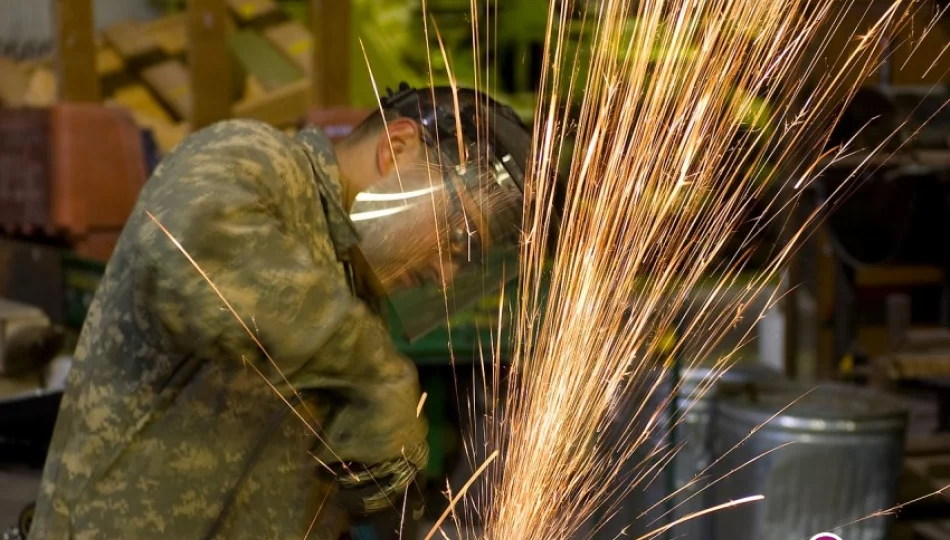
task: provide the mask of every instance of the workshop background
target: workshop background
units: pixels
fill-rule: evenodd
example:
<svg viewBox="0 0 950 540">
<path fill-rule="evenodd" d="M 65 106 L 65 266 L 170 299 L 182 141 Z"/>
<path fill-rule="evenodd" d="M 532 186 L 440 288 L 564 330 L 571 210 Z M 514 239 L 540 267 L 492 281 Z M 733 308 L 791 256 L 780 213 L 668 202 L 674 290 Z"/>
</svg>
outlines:
<svg viewBox="0 0 950 540">
<path fill-rule="evenodd" d="M 343 136 L 375 108 L 376 98 L 366 61 L 382 91 L 403 81 L 424 87 L 429 82 L 421 0 L 0 0 L 0 529 L 27 524 L 76 336 L 99 279 L 139 190 L 160 158 L 191 131 L 225 118 L 255 118 L 292 132 L 309 123 L 323 127 L 334 139 Z M 668 538 L 730 539 L 807 538 L 822 523 L 842 523 L 950 485 L 950 111 L 945 111 L 950 54 L 931 65 L 950 40 L 950 19 L 944 19 L 919 45 L 914 36 L 943 5 L 935 1 L 906 32 L 888 40 L 890 58 L 868 81 L 843 116 L 832 142 L 845 141 L 870 121 L 855 146 L 874 149 L 897 129 L 851 196 L 832 209 L 789 267 L 759 301 L 762 309 L 774 293 L 782 299 L 760 320 L 748 316 L 721 347 L 723 354 L 742 343 L 739 364 L 701 400 L 690 395 L 704 369 L 680 370 L 689 358 L 674 358 L 672 379 L 684 382 L 667 415 L 684 421 L 667 436 L 684 449 L 648 491 L 632 493 L 620 504 L 618 517 L 591 535 L 607 540 L 636 530 L 635 517 L 678 488 L 793 399 L 821 383 L 807 398 L 756 432 L 742 448 L 714 467 L 714 478 L 782 443 L 796 441 L 792 450 L 774 453 L 698 494 L 699 484 L 677 496 L 665 509 L 684 501 L 666 520 L 748 493 L 777 492 L 761 504 L 692 521 L 668 532 Z M 490 299 L 417 343 L 407 343 L 393 330 L 395 342 L 418 364 L 427 398 L 432 460 L 426 473 L 430 519 L 443 512 L 446 481 L 456 490 L 471 474 L 461 441 L 477 438 L 465 404 L 474 396 L 475 408 L 485 406 L 471 369 L 497 326 L 498 298 Z M 541 68 L 548 3 L 544 0 L 479 0 L 478 5 L 497 13 L 486 57 L 493 59 L 491 92 L 530 121 Z M 950 540 L 950 491 L 904 507 L 897 515 L 867 521 L 841 531 L 843 538 Z M 428 0 L 455 75 L 462 86 L 474 84 L 470 0 Z M 858 154 L 828 169 L 807 199 L 818 206 L 865 156 Z M 886 0 L 857 1 L 842 29 L 860 34 L 861 15 L 886 9 Z M 433 33 L 432 58 L 436 83 L 449 80 Z M 828 63 L 847 45 L 848 35 L 831 35 Z M 787 215 L 790 224 L 801 223 L 814 206 L 801 204 Z M 396 537 L 367 525 L 356 533 L 365 539 Z M 449 341 L 453 344 L 457 372 L 450 367 Z M 587 45 L 579 36 L 573 44 L 582 55 Z M 780 242 L 784 233 L 777 229 L 767 241 Z"/>
</svg>

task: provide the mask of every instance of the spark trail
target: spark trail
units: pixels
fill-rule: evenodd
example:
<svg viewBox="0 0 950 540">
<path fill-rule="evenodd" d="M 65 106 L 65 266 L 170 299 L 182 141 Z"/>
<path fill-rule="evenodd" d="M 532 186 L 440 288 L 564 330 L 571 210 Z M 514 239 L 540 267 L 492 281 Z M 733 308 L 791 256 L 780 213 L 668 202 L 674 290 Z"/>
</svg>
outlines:
<svg viewBox="0 0 950 540">
<path fill-rule="evenodd" d="M 661 0 L 588 2 L 584 18 L 591 46 L 586 57 L 570 49 L 567 37 L 575 2 L 552 0 L 548 15 L 543 77 L 536 111 L 533 156 L 529 169 L 513 359 L 501 410 L 488 420 L 489 446 L 502 450 L 480 494 L 485 513 L 485 539 L 570 539 L 598 508 L 608 507 L 624 492 L 647 485 L 676 449 L 653 447 L 653 436 L 672 428 L 649 403 L 655 398 L 669 399 L 660 389 L 670 355 L 690 353 L 684 370 L 699 364 L 744 314 L 751 300 L 761 293 L 807 234 L 805 229 L 792 232 L 755 276 L 740 286 L 739 275 L 748 263 L 752 246 L 771 227 L 779 227 L 786 211 L 830 164 L 847 155 L 847 147 L 821 154 L 837 116 L 865 77 L 879 67 L 887 35 L 905 22 L 918 1 L 892 0 L 861 36 L 852 33 L 850 47 L 826 66 L 828 35 L 840 30 L 850 2 L 746 0 Z M 559 247 L 547 271 L 546 233 L 555 219 L 556 164 L 569 134 L 576 138 L 560 211 Z M 641 405 L 618 440 L 602 437 L 615 419 L 617 402 L 634 396 Z M 619 464 L 644 450 L 648 454 L 632 478 L 621 476 Z M 714 275 L 709 296 L 698 302 L 689 293 Z M 726 248 L 741 224 L 754 223 L 735 250 Z M 576 123 L 560 104 L 580 101 Z M 714 362 L 714 373 L 721 373 L 732 360 L 730 354 Z M 679 336 L 669 348 L 662 339 L 673 330 Z M 709 388 L 711 379 L 692 395 L 696 398 Z M 548 279 L 549 294 L 540 294 L 543 279 Z M 753 212 L 754 199 L 763 206 Z"/>
</svg>

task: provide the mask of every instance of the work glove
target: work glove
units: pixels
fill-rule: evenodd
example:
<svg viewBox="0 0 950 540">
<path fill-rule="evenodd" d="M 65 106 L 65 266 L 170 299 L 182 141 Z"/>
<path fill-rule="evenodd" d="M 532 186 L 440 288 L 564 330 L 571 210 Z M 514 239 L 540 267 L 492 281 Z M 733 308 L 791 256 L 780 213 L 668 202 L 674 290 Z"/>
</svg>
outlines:
<svg viewBox="0 0 950 540">
<path fill-rule="evenodd" d="M 399 508 L 399 501 L 417 475 L 428 463 L 429 450 L 427 442 L 423 443 L 405 451 L 402 457 L 389 460 L 369 466 L 351 465 L 338 472 L 337 477 L 341 490 L 338 495 L 339 503 L 350 512 L 357 515 L 366 515 L 391 508 Z"/>
</svg>

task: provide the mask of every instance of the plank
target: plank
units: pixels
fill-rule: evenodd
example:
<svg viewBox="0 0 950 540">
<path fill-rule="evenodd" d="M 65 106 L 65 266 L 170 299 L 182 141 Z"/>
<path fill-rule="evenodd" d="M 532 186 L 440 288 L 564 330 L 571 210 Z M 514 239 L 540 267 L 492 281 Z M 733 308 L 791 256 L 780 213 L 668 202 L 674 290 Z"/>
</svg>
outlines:
<svg viewBox="0 0 950 540">
<path fill-rule="evenodd" d="M 291 20 L 265 29 L 263 33 L 266 39 L 278 49 L 309 77 L 311 73 L 312 59 L 312 38 L 306 26 L 299 22 Z"/>
<path fill-rule="evenodd" d="M 135 115 L 143 115 L 157 119 L 171 122 L 171 118 L 167 112 L 145 86 L 138 83 L 118 89 L 112 96 L 111 101 L 128 109 Z"/>
<path fill-rule="evenodd" d="M 98 48 L 96 55 L 96 71 L 100 77 L 109 77 L 120 73 L 125 70 L 125 64 L 121 57 L 112 47 L 105 45 Z"/>
<path fill-rule="evenodd" d="M 134 21 L 126 21 L 109 26 L 104 30 L 103 35 L 107 43 L 114 48 L 119 55 L 127 62 L 133 62 L 137 59 L 149 58 L 160 52 L 159 46 L 142 24 Z"/>
<path fill-rule="evenodd" d="M 183 13 L 161 18 L 148 24 L 147 31 L 151 37 L 165 54 L 173 57 L 185 54 L 187 46 L 187 34 L 186 15 Z"/>
<path fill-rule="evenodd" d="M 183 63 L 177 60 L 167 60 L 146 69 L 141 74 L 142 78 L 169 109 L 180 119 L 186 119 L 190 117 L 191 107 L 191 97 L 190 76 L 188 70 Z"/>
<path fill-rule="evenodd" d="M 174 121 L 147 88 L 141 85 L 131 85 L 118 90 L 109 102 L 111 105 L 120 106 L 128 109 L 139 126 L 151 130 L 161 153 L 165 154 L 175 147 L 191 131 L 188 123 Z"/>
<path fill-rule="evenodd" d="M 305 78 L 302 70 L 295 65 L 274 46 L 258 34 L 252 30 L 245 29 L 234 33 L 229 39 L 230 45 L 238 60 L 248 73 L 257 79 L 266 90 L 274 90 Z"/>
<path fill-rule="evenodd" d="M 162 154 L 167 154 L 185 138 L 190 133 L 191 129 L 188 123 L 156 118 L 133 111 L 133 116 L 138 125 L 151 131 Z"/>
</svg>

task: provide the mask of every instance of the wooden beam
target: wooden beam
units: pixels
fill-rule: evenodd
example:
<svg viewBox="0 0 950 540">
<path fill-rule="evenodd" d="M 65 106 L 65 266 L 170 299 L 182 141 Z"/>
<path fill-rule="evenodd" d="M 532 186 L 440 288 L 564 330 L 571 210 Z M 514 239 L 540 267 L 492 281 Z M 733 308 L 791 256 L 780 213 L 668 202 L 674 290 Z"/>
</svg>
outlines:
<svg viewBox="0 0 950 540">
<path fill-rule="evenodd" d="M 835 334 L 836 313 L 835 290 L 837 277 L 834 249 L 827 234 L 824 229 L 820 229 L 815 237 L 817 251 L 816 258 L 816 293 L 817 315 L 815 319 L 817 343 L 815 374 L 818 380 L 828 380 L 833 378 L 837 370 L 837 363 L 840 359 L 835 357 Z"/>
<path fill-rule="evenodd" d="M 311 104 L 321 108 L 349 105 L 349 83 L 351 4 L 350 0 L 310 0 L 310 8 L 311 32 L 314 36 L 312 49 Z"/>
<path fill-rule="evenodd" d="M 96 67 L 96 48 L 95 44 L 92 0 L 53 0 L 53 15 L 55 70 L 58 81 L 59 99 L 68 102 L 98 102 L 102 99 Z"/>
<path fill-rule="evenodd" d="M 195 130 L 229 117 L 231 110 L 232 87 L 231 68 L 231 58 L 228 46 L 228 6 L 226 0 L 187 0 L 187 25 L 190 80 L 192 84 L 190 118 L 190 122 Z"/>
<path fill-rule="evenodd" d="M 790 257 L 782 283 L 784 296 L 779 304 L 783 315 L 783 370 L 786 377 L 791 380 L 797 379 L 799 375 L 800 342 L 800 305 L 801 285 L 804 280 L 802 249 L 798 251 Z M 781 190 L 780 192 L 787 203 L 785 226 L 781 231 L 782 243 L 788 243 L 794 241 L 794 237 L 805 225 L 802 212 L 798 207 L 798 201 L 790 190 Z"/>
<path fill-rule="evenodd" d="M 280 50 L 309 77 L 311 73 L 311 65 L 313 54 L 312 47 L 313 39 L 307 27 L 297 21 L 292 20 L 267 28 L 263 32 L 266 39 Z"/>
</svg>

